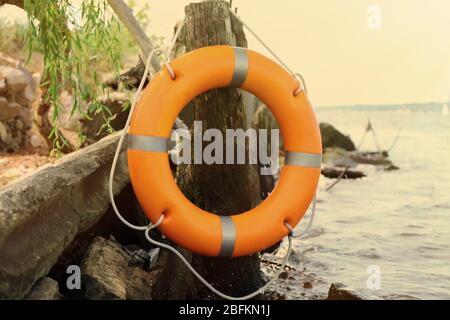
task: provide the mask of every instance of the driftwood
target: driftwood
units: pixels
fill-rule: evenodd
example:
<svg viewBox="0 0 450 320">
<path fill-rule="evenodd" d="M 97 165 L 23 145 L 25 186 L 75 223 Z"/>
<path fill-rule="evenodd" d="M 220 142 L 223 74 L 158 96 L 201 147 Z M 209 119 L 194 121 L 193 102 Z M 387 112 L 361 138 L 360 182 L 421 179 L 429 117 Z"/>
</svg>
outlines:
<svg viewBox="0 0 450 320">
<path fill-rule="evenodd" d="M 335 167 L 333 168 L 329 168 L 325 167 L 327 168 L 322 168 L 321 172 L 323 176 L 333 179 L 355 179 L 362 178 L 366 176 L 363 172 L 350 169 L 346 168 L 339 168 Z"/>
</svg>

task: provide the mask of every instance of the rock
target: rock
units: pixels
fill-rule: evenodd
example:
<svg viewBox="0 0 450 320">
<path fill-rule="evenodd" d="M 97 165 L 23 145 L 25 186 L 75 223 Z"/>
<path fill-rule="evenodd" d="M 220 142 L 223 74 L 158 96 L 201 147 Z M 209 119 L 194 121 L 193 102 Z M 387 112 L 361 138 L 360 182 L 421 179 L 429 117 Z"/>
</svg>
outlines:
<svg viewBox="0 0 450 320">
<path fill-rule="evenodd" d="M 82 265 L 83 278 L 83 284 L 85 288 L 85 294 L 86 298 L 94 300 L 104 300 L 108 299 L 121 300 L 125 300 L 127 296 L 126 283 L 126 274 L 128 263 L 128 256 L 126 252 L 119 247 L 116 243 L 97 236 L 91 244 Z"/>
<path fill-rule="evenodd" d="M 340 283 L 333 283 L 330 287 L 328 294 L 327 300 L 382 300 L 382 299 L 376 296 L 371 295 L 364 293 L 355 291 L 354 289 L 347 287 L 344 285 Z"/>
<path fill-rule="evenodd" d="M 129 256 L 117 243 L 97 236 L 92 242 L 88 249 L 82 266 L 83 274 L 83 284 L 85 288 L 85 294 L 86 298 L 94 300 L 112 299 L 119 300 L 127 299 L 132 300 L 152 300 L 152 287 L 156 277 L 156 271 L 148 272 L 139 267 L 129 266 Z"/>
<path fill-rule="evenodd" d="M 13 119 L 18 116 L 19 116 L 21 107 L 18 103 L 12 102 L 13 103 L 9 103 L 6 107 L 1 107 L 0 110 L 0 121 L 3 121 Z"/>
<path fill-rule="evenodd" d="M 399 170 L 400 168 L 392 164 L 388 165 L 387 164 L 384 168 L 385 171 L 392 171 Z"/>
<path fill-rule="evenodd" d="M 349 154 L 350 158 L 357 163 L 362 164 L 377 165 L 384 166 L 388 166 L 392 165 L 392 162 L 384 157 L 383 154 L 379 153 L 369 153 L 357 152 L 353 152 Z"/>
<path fill-rule="evenodd" d="M 147 272 L 138 267 L 128 267 L 126 274 L 126 295 L 127 299 L 132 300 L 152 300 L 152 287 L 156 280 L 156 272 Z"/>
<path fill-rule="evenodd" d="M 8 132 L 4 124 L 0 121 L 0 141 L 5 142 L 3 143 L 7 143 L 8 139 L 9 139 Z"/>
<path fill-rule="evenodd" d="M 313 287 L 311 283 L 307 281 L 303 283 L 303 288 L 307 289 L 311 289 Z"/>
<path fill-rule="evenodd" d="M 34 83 L 34 85 L 36 88 L 39 87 L 41 80 L 42 77 L 40 73 L 36 72 L 32 74 L 32 78 Z"/>
<path fill-rule="evenodd" d="M 129 97 L 126 93 L 122 92 L 112 92 L 108 94 L 99 98 L 100 103 L 108 107 L 111 113 L 115 117 L 111 120 L 110 124 L 114 130 L 121 130 L 124 126 L 129 112 L 129 108 L 124 110 L 125 105 L 130 102 Z M 103 126 L 105 122 L 103 114 L 99 113 L 97 114 L 91 115 L 91 119 L 87 122 L 81 118 L 82 130 L 86 137 L 86 142 L 90 144 L 95 142 L 106 136 L 109 133 L 105 130 L 102 130 L 102 126 Z"/>
<path fill-rule="evenodd" d="M 7 64 L 3 64 L 3 62 L 4 61 L 0 60 L 0 78 L 4 78 L 6 83 L 6 79 L 7 76 L 11 71 L 15 69 L 16 68 L 12 66 Z"/>
<path fill-rule="evenodd" d="M 326 148 L 323 153 L 322 162 L 330 166 L 336 167 L 340 167 L 353 168 L 357 166 L 356 162 L 350 158 L 349 152 L 343 149 L 339 148 Z"/>
<path fill-rule="evenodd" d="M 41 137 L 36 134 L 32 134 L 30 140 L 30 144 L 31 142 L 32 147 L 36 148 L 42 145 L 43 142 L 42 137 Z"/>
<path fill-rule="evenodd" d="M 48 277 L 44 277 L 35 284 L 26 298 L 26 300 L 56 300 L 60 299 L 61 295 L 59 291 L 58 283 L 54 280 Z"/>
<path fill-rule="evenodd" d="M 1 113 L 1 109 L 9 107 L 8 106 L 8 101 L 5 97 L 1 96 L 0 97 L 0 111 Z"/>
<path fill-rule="evenodd" d="M 6 93 L 6 82 L 4 78 L 0 78 L 0 94 L 2 94 Z"/>
<path fill-rule="evenodd" d="M 3 65 L 11 67 L 16 68 L 19 66 L 19 60 L 13 58 L 3 53 L 0 53 L 0 65 Z M 0 74 L 1 76 L 1 71 Z"/>
<path fill-rule="evenodd" d="M 20 65 L 19 61 L 0 53 L 0 120 L 8 133 L 8 138 L 1 139 L 0 146 L 0 152 L 19 151 L 21 147 L 26 147 L 29 143 L 29 131 L 32 126 L 33 115 L 31 108 L 32 103 L 37 96 L 37 82 L 34 80 L 33 75 Z"/>
<path fill-rule="evenodd" d="M 325 167 L 321 169 L 321 174 L 326 177 L 328 178 L 335 179 L 339 178 L 343 173 L 345 171 L 344 175 L 341 177 L 344 179 L 357 179 L 365 177 L 367 175 L 360 171 L 350 169 L 342 168 L 335 168 Z"/>
<path fill-rule="evenodd" d="M 327 123 L 320 123 L 320 128 L 322 139 L 322 143 L 323 149 L 332 147 L 336 148 L 340 148 L 348 151 L 352 151 L 356 150 L 355 146 L 353 142 L 350 137 L 343 134 L 331 125 Z"/>
<path fill-rule="evenodd" d="M 20 299 L 26 295 L 37 280 L 48 274 L 60 255 L 69 245 L 77 235 L 82 233 L 97 222 L 109 206 L 108 179 L 111 163 L 120 133 L 116 133 L 92 145 L 64 157 L 56 163 L 45 165 L 35 172 L 0 189 L 0 299 Z M 119 193 L 129 181 L 126 157 L 126 144 L 125 142 L 118 164 L 115 176 L 115 194 Z"/>
<path fill-rule="evenodd" d="M 323 163 L 329 166 L 336 167 L 353 168 L 360 164 L 380 166 L 384 167 L 386 171 L 399 169 L 395 166 L 391 162 L 387 157 L 388 153 L 384 151 L 380 153 L 381 152 L 371 152 L 351 151 L 347 151 L 343 149 L 339 148 L 325 148 L 323 155 Z"/>
<path fill-rule="evenodd" d="M 35 100 L 36 95 L 36 91 L 35 90 L 31 85 L 27 85 L 24 91 L 23 96 L 26 100 L 29 104 L 30 103 Z"/>
<path fill-rule="evenodd" d="M 12 91 L 15 92 L 25 89 L 26 86 L 30 84 L 30 77 L 23 71 L 19 69 L 17 69 L 11 68 L 6 74 L 6 79 L 7 89 Z"/>
<path fill-rule="evenodd" d="M 24 124 L 23 123 L 20 119 L 16 119 L 15 124 L 15 125 L 17 129 L 22 130 L 24 128 Z"/>
</svg>

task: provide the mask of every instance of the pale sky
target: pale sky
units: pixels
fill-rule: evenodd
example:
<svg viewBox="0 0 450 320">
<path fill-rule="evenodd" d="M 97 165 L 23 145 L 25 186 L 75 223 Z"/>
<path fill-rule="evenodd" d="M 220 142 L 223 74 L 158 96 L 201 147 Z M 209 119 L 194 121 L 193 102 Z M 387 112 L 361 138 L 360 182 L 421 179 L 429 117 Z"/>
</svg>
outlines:
<svg viewBox="0 0 450 320">
<path fill-rule="evenodd" d="M 436 101 L 448 101 L 450 92 L 450 0 L 255 0 L 234 0 L 232 5 L 237 6 L 241 17 L 296 71 L 302 73 L 307 82 L 312 102 L 316 105 L 369 104 L 400 103 Z M 185 0 L 154 0 L 150 2 L 151 33 L 170 38 L 175 22 L 184 17 L 184 6 L 193 1 Z M 370 5 L 377 5 L 381 10 L 381 30 L 370 30 L 366 24 L 369 18 L 368 9 Z M 266 53 L 251 35 L 247 34 L 250 48 Z M 0 12 L 0 16 L 17 17 L 17 11 L 4 7 Z M 142 5 L 146 0 L 135 0 Z"/>
</svg>

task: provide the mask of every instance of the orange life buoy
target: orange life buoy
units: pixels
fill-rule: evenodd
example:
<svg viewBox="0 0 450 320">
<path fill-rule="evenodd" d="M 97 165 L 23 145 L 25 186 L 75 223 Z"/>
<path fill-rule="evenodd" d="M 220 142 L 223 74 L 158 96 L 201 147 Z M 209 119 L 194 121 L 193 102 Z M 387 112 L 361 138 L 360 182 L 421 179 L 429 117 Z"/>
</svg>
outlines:
<svg viewBox="0 0 450 320">
<path fill-rule="evenodd" d="M 131 181 L 138 200 L 151 222 L 156 224 L 162 213 L 166 216 L 158 228 L 171 240 L 189 250 L 206 256 L 238 257 L 260 251 L 273 245 L 289 233 L 284 223 L 294 226 L 301 220 L 314 196 L 320 175 L 321 155 L 322 150 L 320 132 L 311 104 L 303 91 L 296 95 L 292 94 L 298 89 L 299 84 L 286 70 L 271 60 L 251 50 L 226 46 L 211 46 L 192 51 L 172 61 L 170 65 L 177 76 L 172 79 L 167 69 L 163 68 L 145 89 L 132 117 L 128 138 L 128 164 Z M 286 153 L 285 161 L 278 183 L 267 199 L 250 211 L 230 216 L 219 216 L 202 210 L 189 201 L 178 188 L 170 170 L 167 146 L 176 117 L 192 99 L 209 90 L 228 86 L 239 87 L 255 95 L 268 106 L 279 123 Z"/>
</svg>

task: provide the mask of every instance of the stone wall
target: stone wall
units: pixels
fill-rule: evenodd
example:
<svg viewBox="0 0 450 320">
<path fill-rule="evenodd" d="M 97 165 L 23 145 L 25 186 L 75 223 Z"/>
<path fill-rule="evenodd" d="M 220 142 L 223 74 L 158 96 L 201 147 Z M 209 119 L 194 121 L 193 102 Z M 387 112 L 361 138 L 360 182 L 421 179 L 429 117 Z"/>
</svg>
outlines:
<svg viewBox="0 0 450 320">
<path fill-rule="evenodd" d="M 30 130 L 33 123 L 33 117 L 32 104 L 35 100 L 37 96 L 37 89 L 39 85 L 40 77 L 38 73 L 33 74 L 22 67 L 19 61 L 0 53 L 0 152 L 15 152 L 28 145 L 35 140 Z"/>
</svg>

